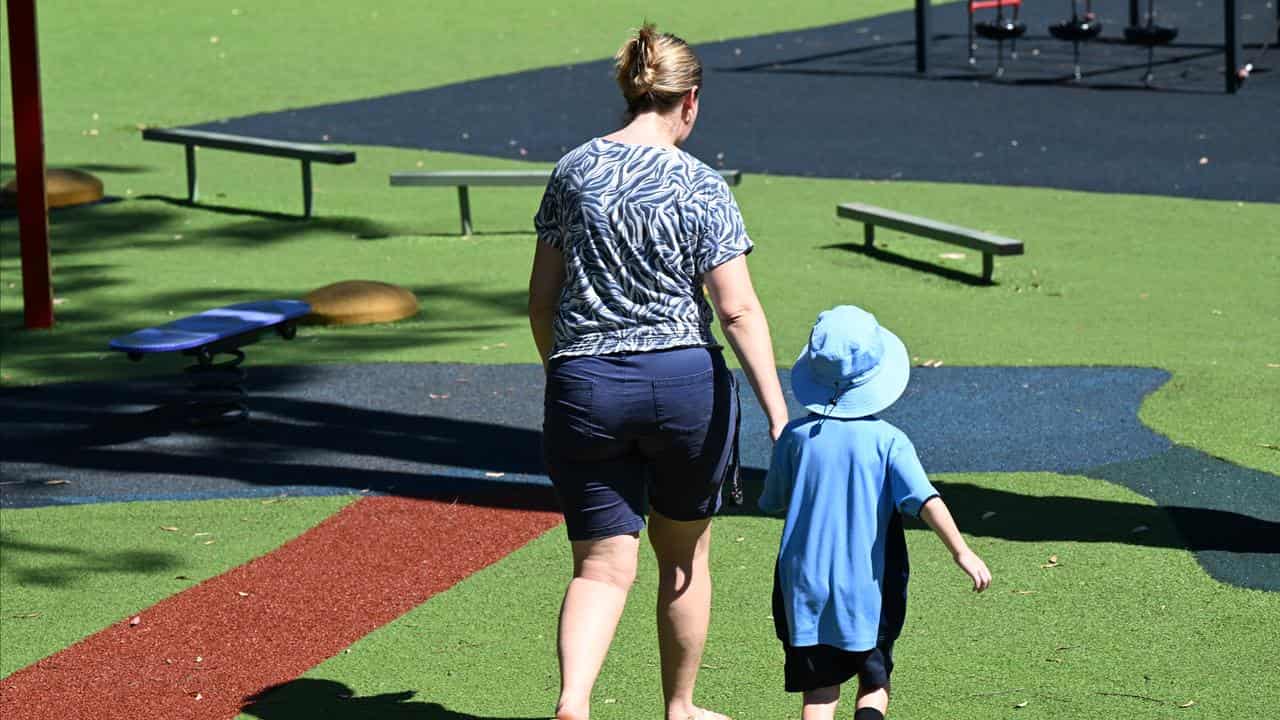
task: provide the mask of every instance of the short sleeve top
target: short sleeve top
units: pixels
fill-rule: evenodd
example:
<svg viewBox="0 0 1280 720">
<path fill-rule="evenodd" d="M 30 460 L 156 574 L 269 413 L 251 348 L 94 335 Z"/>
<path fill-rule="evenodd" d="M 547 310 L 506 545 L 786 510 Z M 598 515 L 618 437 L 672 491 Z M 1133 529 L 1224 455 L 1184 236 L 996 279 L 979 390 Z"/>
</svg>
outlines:
<svg viewBox="0 0 1280 720">
<path fill-rule="evenodd" d="M 892 602 L 896 583 L 905 583 L 905 577 L 887 578 L 886 565 L 906 567 L 905 558 L 889 559 L 886 554 L 904 547 L 901 524 L 892 522 L 894 512 L 917 516 L 925 503 L 938 494 L 926 475 L 911 440 L 898 428 L 873 416 L 848 420 L 810 416 L 790 422 L 776 444 L 759 505 L 765 512 L 787 512 L 777 565 L 792 646 L 826 644 L 852 651 L 873 648 L 882 633 L 886 602 Z M 906 598 L 904 584 L 896 602 Z"/>
<path fill-rule="evenodd" d="M 534 222 L 539 239 L 564 253 L 566 278 L 554 320 L 554 343 L 551 357 L 639 352 L 716 344 L 710 328 L 713 313 L 702 292 L 702 276 L 719 265 L 753 250 L 738 207 L 723 177 L 683 150 L 594 139 L 565 154 L 553 171 Z"/>
</svg>

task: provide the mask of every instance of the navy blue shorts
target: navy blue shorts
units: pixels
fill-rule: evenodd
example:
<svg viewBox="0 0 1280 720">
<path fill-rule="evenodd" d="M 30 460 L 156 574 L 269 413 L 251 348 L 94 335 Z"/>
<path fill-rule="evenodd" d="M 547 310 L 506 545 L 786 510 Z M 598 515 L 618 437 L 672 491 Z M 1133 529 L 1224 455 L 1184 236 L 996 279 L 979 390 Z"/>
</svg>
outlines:
<svg viewBox="0 0 1280 720">
<path fill-rule="evenodd" d="M 697 347 L 640 353 L 561 358 L 549 363 L 546 387 L 543 439 L 545 462 L 563 510 L 570 540 L 599 539 L 641 531 L 649 507 L 674 520 L 687 521 L 708 518 L 720 508 L 721 487 L 737 470 L 738 397 L 736 383 L 718 348 Z"/>
</svg>

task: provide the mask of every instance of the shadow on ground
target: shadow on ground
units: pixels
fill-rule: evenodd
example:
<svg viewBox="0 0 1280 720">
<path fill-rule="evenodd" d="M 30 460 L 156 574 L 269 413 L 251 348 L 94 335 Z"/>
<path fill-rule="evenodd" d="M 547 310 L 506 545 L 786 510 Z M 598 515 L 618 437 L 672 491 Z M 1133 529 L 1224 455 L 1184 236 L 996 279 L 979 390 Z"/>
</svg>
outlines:
<svg viewBox="0 0 1280 720">
<path fill-rule="evenodd" d="M 58 385 L 0 392 L 0 430 L 7 439 L 0 462 L 7 484 L 0 486 L 0 508 L 94 502 L 368 492 L 456 500 L 477 504 L 545 510 L 557 507 L 543 470 L 540 447 L 542 375 L 539 367 L 429 364 L 250 368 L 250 421 L 221 428 L 191 427 L 172 378 Z M 966 532 L 1012 540 L 1062 540 L 1190 549 L 1214 578 L 1250 587 L 1280 591 L 1280 500 L 1274 491 L 1278 478 L 1175 445 L 1142 426 L 1135 416 L 1143 395 L 1168 379 L 1162 371 L 1127 368 L 944 368 L 914 373 L 903 402 L 885 415 L 912 435 L 926 467 L 938 476 Z M 1017 493 L 946 481 L 944 474 L 963 472 L 1054 472 L 1092 477 L 1119 484 L 1153 499 L 1158 505 Z M 750 401 L 744 405 L 742 452 L 747 499 L 757 497 L 769 453 L 762 414 Z M 751 504 L 728 512 L 754 514 Z"/>
<path fill-rule="evenodd" d="M 99 552 L 76 546 L 36 543 L 15 539 L 11 533 L 0 532 L 0 554 L 8 574 L 19 585 L 36 585 L 50 587 L 65 587 L 73 584 L 88 574 L 145 574 L 178 567 L 178 557 L 170 553 L 147 551 Z"/>
<path fill-rule="evenodd" d="M 523 717 L 476 715 L 453 711 L 437 703 L 414 700 L 415 691 L 406 691 L 359 697 L 345 684 L 330 680 L 302 678 L 269 688 L 250 699 L 241 710 L 244 714 L 263 720 L 311 720 L 315 718 L 338 720 L 539 720 L 533 717 Z"/>
</svg>

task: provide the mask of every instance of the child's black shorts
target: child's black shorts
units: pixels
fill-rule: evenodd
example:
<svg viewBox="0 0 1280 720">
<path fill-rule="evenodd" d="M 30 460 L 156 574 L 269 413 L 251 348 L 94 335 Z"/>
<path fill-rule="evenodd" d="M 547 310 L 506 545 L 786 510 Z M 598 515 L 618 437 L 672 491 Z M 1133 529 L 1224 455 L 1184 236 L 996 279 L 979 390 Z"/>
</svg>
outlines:
<svg viewBox="0 0 1280 720">
<path fill-rule="evenodd" d="M 896 637 L 882 637 L 873 649 L 858 651 L 850 651 L 827 645 L 793 646 L 788 643 L 789 635 L 781 586 L 775 569 L 775 576 L 772 607 L 776 633 L 783 645 L 785 655 L 784 678 L 786 692 L 804 692 L 843 684 L 857 675 L 861 688 L 866 689 L 888 686 L 893 668 L 893 645 Z"/>
<path fill-rule="evenodd" d="M 825 687 L 842 685 L 856 676 L 862 689 L 871 689 L 888 685 L 893 667 L 892 647 L 884 648 L 878 647 L 862 651 L 849 651 L 827 645 L 794 647 L 784 643 L 785 659 L 784 675 L 786 692 L 805 692 Z"/>
</svg>

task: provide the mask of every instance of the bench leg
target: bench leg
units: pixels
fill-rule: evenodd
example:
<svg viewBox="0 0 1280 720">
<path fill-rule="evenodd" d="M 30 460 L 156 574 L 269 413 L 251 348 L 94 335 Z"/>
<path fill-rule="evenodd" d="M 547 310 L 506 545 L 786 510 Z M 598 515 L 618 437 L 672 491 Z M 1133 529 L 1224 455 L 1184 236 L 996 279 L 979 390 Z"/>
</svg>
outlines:
<svg viewBox="0 0 1280 720">
<path fill-rule="evenodd" d="M 874 248 L 874 225 L 870 223 L 864 223 L 864 246 L 869 250 Z"/>
<path fill-rule="evenodd" d="M 461 229 L 462 235 L 467 236 L 472 235 L 472 225 L 469 201 L 469 190 L 467 186 L 458 186 L 457 189 L 461 220 Z"/>
<path fill-rule="evenodd" d="M 305 159 L 301 161 L 302 182 L 304 211 L 304 217 L 310 218 L 312 214 L 313 199 L 312 180 L 311 161 Z"/>
<path fill-rule="evenodd" d="M 992 253 L 983 253 L 983 268 L 982 277 L 985 282 L 990 283 L 992 282 L 993 270 L 993 263 L 994 259 Z"/>
<path fill-rule="evenodd" d="M 188 201 L 193 204 L 198 201 L 198 189 L 196 163 L 196 147 L 193 145 L 185 145 L 186 171 L 187 183 Z"/>
</svg>

